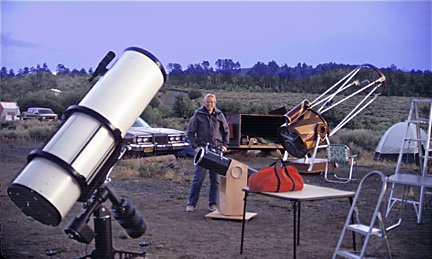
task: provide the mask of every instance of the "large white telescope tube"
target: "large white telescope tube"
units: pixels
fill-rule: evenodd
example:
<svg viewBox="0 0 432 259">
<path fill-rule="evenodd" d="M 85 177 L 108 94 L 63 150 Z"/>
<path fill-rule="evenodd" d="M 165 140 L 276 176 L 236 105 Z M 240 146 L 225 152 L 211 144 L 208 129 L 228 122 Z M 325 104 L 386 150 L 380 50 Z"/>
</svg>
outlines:
<svg viewBox="0 0 432 259">
<path fill-rule="evenodd" d="M 26 214 L 47 225 L 58 225 L 77 200 L 85 201 L 97 186 L 103 182 L 107 172 L 104 168 L 119 146 L 121 140 L 164 83 L 166 75 L 162 65 L 151 53 L 139 48 L 132 47 L 126 49 L 121 56 L 102 78 L 96 83 L 78 105 L 69 109 L 70 116 L 62 126 L 42 149 L 31 153 L 29 157 L 29 162 L 9 187 L 8 194 L 13 202 Z"/>
</svg>

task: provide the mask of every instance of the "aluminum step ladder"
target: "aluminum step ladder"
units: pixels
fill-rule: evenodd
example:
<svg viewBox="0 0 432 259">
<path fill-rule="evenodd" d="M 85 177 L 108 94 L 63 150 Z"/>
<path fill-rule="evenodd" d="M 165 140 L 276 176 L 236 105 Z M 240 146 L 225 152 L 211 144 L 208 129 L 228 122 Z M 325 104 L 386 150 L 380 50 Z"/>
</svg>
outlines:
<svg viewBox="0 0 432 259">
<path fill-rule="evenodd" d="M 396 171 L 394 175 L 389 176 L 388 182 L 393 184 L 390 194 L 386 214 L 386 218 L 396 202 L 400 202 L 400 217 L 398 223 L 388 228 L 389 230 L 401 224 L 404 204 L 409 203 L 413 205 L 417 215 L 417 223 L 421 223 L 421 216 L 424 203 L 424 196 L 432 194 L 429 192 L 425 192 L 425 187 L 430 187 L 432 180 L 432 175 L 427 174 L 428 165 L 431 158 L 430 153 L 432 150 L 430 145 L 431 137 L 432 115 L 432 100 L 428 99 L 413 99 L 412 101 L 407 123 L 407 127 L 401 147 L 397 163 Z M 413 142 L 418 148 L 418 158 L 420 171 L 420 175 L 404 174 L 400 173 L 402 159 L 406 149 L 408 151 Z M 410 200 L 404 198 L 406 186 L 416 186 L 420 187 L 420 195 L 419 200 Z M 396 196 L 394 192 L 396 184 L 400 184 L 404 185 L 404 189 L 402 197 L 394 197 Z M 426 119 L 420 117 L 421 108 L 427 108 L 429 105 L 429 115 Z M 415 125 L 416 131 L 414 136 L 410 137 L 409 138 L 408 133 L 412 124 Z M 421 129 L 426 127 L 426 136 L 421 136 Z"/>
<path fill-rule="evenodd" d="M 384 175 L 378 171 L 374 171 L 367 174 L 361 181 L 359 185 L 350 210 L 333 256 L 333 259 L 340 257 L 355 259 L 358 258 L 365 258 L 367 256 L 367 249 L 369 244 L 375 248 L 374 251 L 379 252 L 379 254 L 385 258 L 391 258 L 391 254 L 387 239 L 386 230 L 383 223 L 380 211 L 381 204 L 386 191 L 387 183 Z M 358 234 L 362 237 L 363 243 L 361 251 L 341 250 L 341 246 L 344 240 L 347 230 L 354 234 Z M 374 182 L 377 178 L 381 180 L 381 190 L 377 200 L 368 195 L 362 196 L 359 201 L 363 185 L 367 179 Z M 364 217 L 360 211 L 364 202 L 362 199 L 367 199 L 372 201 L 375 205 L 373 213 L 371 217 L 369 217 L 371 213 L 366 214 L 369 216 Z M 379 238 L 383 244 L 379 247 L 376 247 L 371 241 L 372 236 L 374 240 Z M 385 246 L 387 257 L 381 250 L 382 246 Z M 355 215 L 356 223 L 350 223 Z"/>
</svg>

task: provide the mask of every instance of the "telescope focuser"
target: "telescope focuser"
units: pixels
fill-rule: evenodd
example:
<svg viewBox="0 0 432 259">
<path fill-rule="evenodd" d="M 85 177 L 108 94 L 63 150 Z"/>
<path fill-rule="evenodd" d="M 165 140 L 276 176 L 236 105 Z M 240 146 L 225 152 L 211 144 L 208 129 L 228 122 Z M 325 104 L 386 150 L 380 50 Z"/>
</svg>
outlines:
<svg viewBox="0 0 432 259">
<path fill-rule="evenodd" d="M 99 64 L 98 66 L 92 75 L 89 79 L 90 82 L 96 77 L 99 75 L 104 75 L 107 70 L 107 65 L 114 59 L 115 55 L 115 53 L 111 51 L 109 51 Z"/>
</svg>

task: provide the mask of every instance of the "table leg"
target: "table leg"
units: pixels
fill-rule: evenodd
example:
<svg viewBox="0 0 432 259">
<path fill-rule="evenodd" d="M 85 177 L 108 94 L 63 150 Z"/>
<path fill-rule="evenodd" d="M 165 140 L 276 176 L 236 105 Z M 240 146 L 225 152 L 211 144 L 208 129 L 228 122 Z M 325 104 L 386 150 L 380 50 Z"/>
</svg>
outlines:
<svg viewBox="0 0 432 259">
<path fill-rule="evenodd" d="M 299 200 L 298 205 L 298 213 L 297 220 L 298 224 L 297 229 L 297 245 L 301 244 L 300 243 L 300 226 L 301 222 L 300 224 L 301 214 L 300 216 L 301 210 L 301 203 Z"/>
<path fill-rule="evenodd" d="M 300 232 L 299 225 L 299 215 L 300 209 L 299 211 L 300 206 L 300 202 L 296 201 L 292 201 L 293 211 L 294 209 L 293 218 L 293 258 L 296 259 L 296 249 L 297 245 L 299 242 L 299 236 Z"/>
<path fill-rule="evenodd" d="M 249 192 L 246 191 L 245 193 L 244 200 L 243 217 L 242 222 L 242 226 L 241 241 L 240 254 L 242 254 L 243 250 L 244 233 L 245 225 L 246 208 L 247 199 Z"/>
<path fill-rule="evenodd" d="M 355 233 L 356 232 L 352 231 L 353 247 L 353 251 L 356 251 L 356 246 Z M 351 224 L 354 224 L 355 223 L 355 219 L 354 214 L 355 213 L 351 214 Z M 351 197 L 349 197 L 350 205 L 350 209 L 352 206 L 353 202 L 353 198 Z"/>
</svg>

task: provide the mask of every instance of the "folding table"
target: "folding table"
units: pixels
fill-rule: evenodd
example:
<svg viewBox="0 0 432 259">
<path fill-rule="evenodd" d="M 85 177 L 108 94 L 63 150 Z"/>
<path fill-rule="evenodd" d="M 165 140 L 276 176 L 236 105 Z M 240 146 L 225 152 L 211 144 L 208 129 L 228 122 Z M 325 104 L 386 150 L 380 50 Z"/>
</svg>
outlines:
<svg viewBox="0 0 432 259">
<path fill-rule="evenodd" d="M 344 198 L 348 198 L 351 206 L 352 200 L 356 193 L 352 191 L 344 191 L 336 189 L 325 187 L 316 186 L 307 184 L 304 184 L 304 188 L 300 191 L 284 192 L 252 192 L 246 187 L 242 189 L 245 193 L 242 227 L 241 241 L 240 254 L 242 254 L 243 250 L 244 233 L 245 225 L 245 216 L 246 212 L 247 198 L 250 192 L 251 193 L 291 201 L 294 210 L 293 217 L 293 258 L 296 258 L 296 246 L 299 245 L 300 237 L 300 209 L 302 201 L 314 201 L 327 199 Z M 354 247 L 355 251 L 355 241 L 353 235 Z"/>
</svg>

